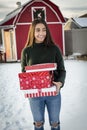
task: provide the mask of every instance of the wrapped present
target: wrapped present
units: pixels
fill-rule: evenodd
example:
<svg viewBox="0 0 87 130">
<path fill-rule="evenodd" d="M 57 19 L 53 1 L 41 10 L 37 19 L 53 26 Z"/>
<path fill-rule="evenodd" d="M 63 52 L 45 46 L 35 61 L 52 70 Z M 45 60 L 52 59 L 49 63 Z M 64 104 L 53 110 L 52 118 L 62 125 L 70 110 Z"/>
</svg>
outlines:
<svg viewBox="0 0 87 130">
<path fill-rule="evenodd" d="M 40 96 L 40 93 L 39 92 L 42 91 L 42 94 L 43 96 L 43 91 L 41 90 L 44 90 L 41 88 L 49 88 L 53 86 L 53 82 L 52 84 L 53 78 L 53 70 L 57 69 L 56 68 L 56 63 L 48 63 L 46 64 L 39 64 L 30 66 L 26 66 L 26 68 L 25 66 L 26 72 L 20 73 L 18 75 L 19 77 L 20 89 L 24 91 L 29 91 L 29 94 L 27 95 L 31 95 L 30 92 L 33 91 L 37 91 L 36 94 L 36 96 L 38 92 L 39 94 Z M 47 94 L 47 93 L 49 92 L 44 93 Z"/>
<path fill-rule="evenodd" d="M 21 90 L 32 89 L 34 89 L 37 88 L 35 89 L 39 88 L 37 89 L 51 87 L 52 85 L 52 80 L 53 76 L 51 72 L 47 71 L 42 71 L 40 72 L 30 72 L 24 73 L 26 72 L 22 73 L 19 73 L 19 77 L 20 87 Z"/>
<path fill-rule="evenodd" d="M 43 64 L 38 64 L 29 66 L 25 66 L 25 70 L 28 72 L 34 72 L 45 71 L 49 71 L 56 70 L 57 66 L 57 64 L 55 63 L 45 63 Z"/>
<path fill-rule="evenodd" d="M 56 86 L 53 86 L 49 88 L 35 89 L 23 90 L 23 91 L 25 98 L 32 98 L 46 96 L 56 96 Z"/>
</svg>

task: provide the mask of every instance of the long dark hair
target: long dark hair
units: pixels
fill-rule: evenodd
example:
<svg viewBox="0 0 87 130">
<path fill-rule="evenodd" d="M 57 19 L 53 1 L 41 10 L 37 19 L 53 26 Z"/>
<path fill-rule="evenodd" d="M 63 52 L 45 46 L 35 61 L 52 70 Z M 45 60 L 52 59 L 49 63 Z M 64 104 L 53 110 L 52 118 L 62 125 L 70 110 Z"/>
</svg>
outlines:
<svg viewBox="0 0 87 130">
<path fill-rule="evenodd" d="M 46 37 L 44 41 L 44 44 L 49 45 L 47 46 L 54 44 L 53 40 L 50 33 L 49 29 L 45 21 L 45 20 L 38 18 L 39 19 L 35 19 L 32 23 L 30 27 L 28 35 L 27 42 L 25 46 L 25 47 L 30 46 L 32 46 L 35 41 L 33 40 L 35 40 L 34 36 L 35 30 L 36 25 L 40 23 L 44 24 L 44 25 L 46 28 Z"/>
</svg>

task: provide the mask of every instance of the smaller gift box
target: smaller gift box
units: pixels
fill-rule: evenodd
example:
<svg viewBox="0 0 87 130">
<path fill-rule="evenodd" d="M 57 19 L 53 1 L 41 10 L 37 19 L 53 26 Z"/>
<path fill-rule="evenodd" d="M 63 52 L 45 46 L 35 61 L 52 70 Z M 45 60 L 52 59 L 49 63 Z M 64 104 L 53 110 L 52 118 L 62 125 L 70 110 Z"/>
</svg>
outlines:
<svg viewBox="0 0 87 130">
<path fill-rule="evenodd" d="M 57 66 L 57 64 L 55 63 L 45 63 L 43 64 L 38 64 L 29 66 L 25 66 L 25 70 L 28 72 L 38 72 L 41 71 L 39 72 L 44 71 L 51 71 L 56 70 Z"/>
</svg>

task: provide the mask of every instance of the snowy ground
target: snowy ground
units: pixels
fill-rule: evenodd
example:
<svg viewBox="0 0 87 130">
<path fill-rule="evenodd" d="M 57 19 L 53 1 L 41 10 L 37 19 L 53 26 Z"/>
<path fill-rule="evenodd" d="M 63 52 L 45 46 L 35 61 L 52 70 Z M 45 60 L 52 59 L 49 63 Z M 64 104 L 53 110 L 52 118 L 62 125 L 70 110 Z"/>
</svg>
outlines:
<svg viewBox="0 0 87 130">
<path fill-rule="evenodd" d="M 31 113 L 28 101 L 28 99 L 25 99 L 23 93 L 20 91 L 19 86 L 18 73 L 22 71 L 21 70 L 20 63 L 1 63 L 0 66 L 0 130 L 33 130 L 33 126 L 32 122 L 33 122 Z M 62 97 L 62 105 L 60 119 L 61 117 L 61 130 L 87 130 L 87 61 L 66 60 L 65 60 L 65 65 L 67 73 L 66 80 L 64 87 L 61 91 Z M 45 130 L 50 130 L 49 124 L 48 121 L 47 111 L 46 110 L 45 116 L 46 120 L 45 125 Z"/>
</svg>

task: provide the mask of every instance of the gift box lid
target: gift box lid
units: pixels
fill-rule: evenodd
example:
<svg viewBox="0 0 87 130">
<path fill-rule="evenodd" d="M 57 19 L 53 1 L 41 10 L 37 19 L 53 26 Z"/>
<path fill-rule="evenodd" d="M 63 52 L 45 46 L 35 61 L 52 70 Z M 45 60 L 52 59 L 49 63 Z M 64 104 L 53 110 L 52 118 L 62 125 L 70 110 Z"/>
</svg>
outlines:
<svg viewBox="0 0 87 130">
<path fill-rule="evenodd" d="M 55 63 L 45 63 L 43 64 L 38 64 L 29 66 L 25 66 L 25 70 L 28 72 L 34 72 L 45 71 L 49 71 L 56 70 L 57 66 L 57 64 Z"/>
</svg>

